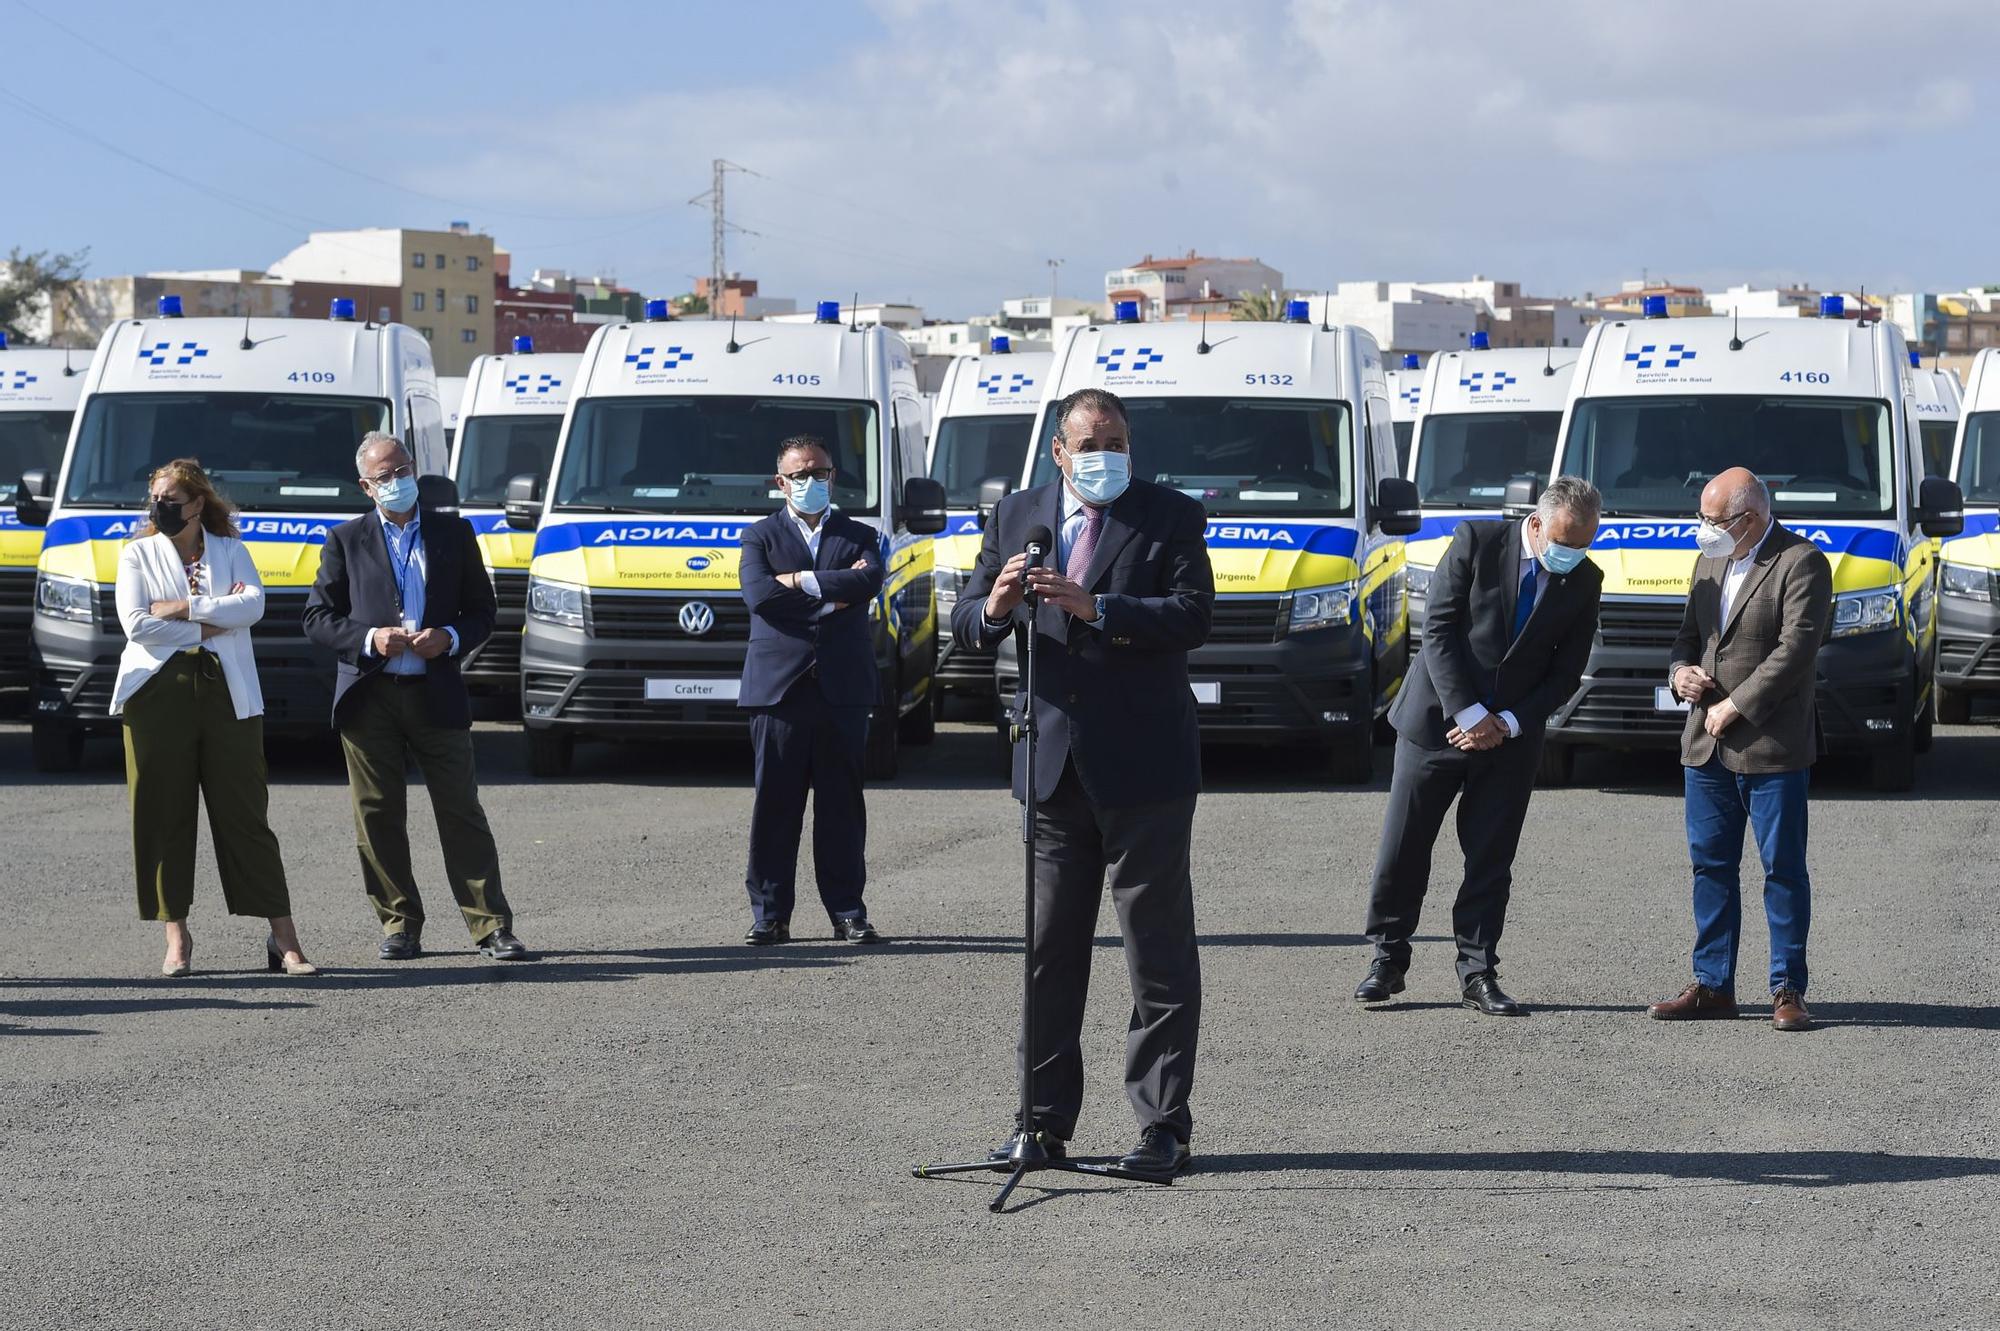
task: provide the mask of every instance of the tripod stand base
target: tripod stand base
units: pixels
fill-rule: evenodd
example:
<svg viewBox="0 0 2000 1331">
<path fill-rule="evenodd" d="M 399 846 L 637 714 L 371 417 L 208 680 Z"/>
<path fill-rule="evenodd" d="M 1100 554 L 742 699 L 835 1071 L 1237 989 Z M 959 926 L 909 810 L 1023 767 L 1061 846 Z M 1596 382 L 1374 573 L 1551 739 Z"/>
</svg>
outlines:
<svg viewBox="0 0 2000 1331">
<path fill-rule="evenodd" d="M 914 1178 L 932 1178 L 985 1171 L 1005 1173 L 1009 1176 L 989 1208 L 991 1212 L 1000 1213 L 1017 1185 L 1029 1174 L 1040 1172 L 1062 1172 L 1170 1187 L 1175 1176 L 1129 1170 L 1110 1162 L 1078 1161 L 1050 1156 L 1038 1136 L 1018 1138 L 1008 1158 L 918 1167 L 911 1172 Z"/>
</svg>

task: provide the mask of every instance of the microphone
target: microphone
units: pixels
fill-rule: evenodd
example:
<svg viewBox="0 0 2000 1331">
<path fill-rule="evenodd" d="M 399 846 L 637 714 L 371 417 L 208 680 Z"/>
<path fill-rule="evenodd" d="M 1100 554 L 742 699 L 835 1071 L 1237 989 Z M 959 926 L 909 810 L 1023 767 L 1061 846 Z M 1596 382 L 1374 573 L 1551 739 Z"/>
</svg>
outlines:
<svg viewBox="0 0 2000 1331">
<path fill-rule="evenodd" d="M 1024 553 L 1028 556 L 1023 573 L 1045 565 L 1054 542 L 1052 533 L 1047 525 L 1037 525 L 1028 531 L 1024 545 Z M 1032 606 L 1037 599 L 1031 591 L 1025 594 L 1025 600 Z"/>
</svg>

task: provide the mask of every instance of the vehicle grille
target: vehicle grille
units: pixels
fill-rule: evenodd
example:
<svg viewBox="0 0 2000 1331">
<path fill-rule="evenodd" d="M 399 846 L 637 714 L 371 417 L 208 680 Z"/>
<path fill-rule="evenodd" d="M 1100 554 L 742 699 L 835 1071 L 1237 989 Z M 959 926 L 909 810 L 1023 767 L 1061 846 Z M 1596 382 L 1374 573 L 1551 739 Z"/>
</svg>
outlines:
<svg viewBox="0 0 2000 1331">
<path fill-rule="evenodd" d="M 107 717 L 115 683 L 115 668 L 105 667 L 89 672 L 80 689 L 75 692 L 72 702 L 77 716 L 86 719 L 99 719 Z M 77 681 L 87 673 L 73 669 L 43 668 L 36 683 L 43 695 L 71 699 L 72 690 L 77 690 Z"/>
<path fill-rule="evenodd" d="M 498 610 L 494 629 L 488 640 L 466 658 L 463 672 L 470 680 L 515 676 L 519 674 L 528 578 L 518 573 L 494 573 L 493 580 Z"/>
<path fill-rule="evenodd" d="M 692 639 L 680 626 L 677 619 L 683 606 L 696 600 L 708 604 L 715 617 L 714 627 L 694 640 L 705 642 L 747 641 L 750 633 L 751 611 L 739 595 L 702 595 L 642 596 L 610 594 L 593 591 L 588 600 L 590 633 L 600 639 Z"/>
<path fill-rule="evenodd" d="M 747 727 L 751 714 L 731 701 L 696 703 L 649 702 L 644 695 L 645 677 L 638 674 L 589 675 L 580 680 L 559 714 L 560 721 L 595 725 L 652 724 L 656 725 L 701 724 L 725 727 Z M 528 703 L 553 702 L 570 683 L 572 676 L 554 672 L 528 671 L 523 681 Z"/>
<path fill-rule="evenodd" d="M 1981 651 L 1988 646 L 1984 639 L 1960 639 L 1940 638 L 1938 652 L 1938 668 L 1940 672 L 1959 678 L 2000 681 L 2000 649 Z"/>
<path fill-rule="evenodd" d="M 36 573 L 30 568 L 0 570 L 0 613 L 17 612 L 24 615 L 32 611 Z"/>
<path fill-rule="evenodd" d="M 1599 638 L 1605 647 L 1659 650 L 1663 666 L 1682 625 L 1685 604 L 1684 600 L 1640 601 L 1604 598 L 1599 611 Z"/>
<path fill-rule="evenodd" d="M 1272 643 L 1284 638 L 1289 616 L 1289 598 L 1277 596 L 1219 596 L 1214 600 L 1211 630 L 1207 641 L 1211 643 Z"/>
<path fill-rule="evenodd" d="M 1564 720 L 1565 727 L 1593 730 L 1606 730 L 1637 735 L 1672 736 L 1681 734 L 1687 716 L 1680 712 L 1662 712 L 1655 708 L 1655 689 L 1662 680 L 1649 678 L 1646 682 L 1600 682 L 1586 686 L 1581 699 Z"/>
</svg>

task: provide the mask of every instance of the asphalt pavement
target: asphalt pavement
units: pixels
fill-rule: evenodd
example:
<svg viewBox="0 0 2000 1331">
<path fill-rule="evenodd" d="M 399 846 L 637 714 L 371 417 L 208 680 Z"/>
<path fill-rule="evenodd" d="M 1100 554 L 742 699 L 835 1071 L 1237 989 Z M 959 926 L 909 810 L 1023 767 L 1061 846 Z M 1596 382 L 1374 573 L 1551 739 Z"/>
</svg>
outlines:
<svg viewBox="0 0 2000 1331">
<path fill-rule="evenodd" d="M 520 934 L 543 959 L 514 967 L 479 960 L 449 904 L 430 827 L 417 829 L 435 956 L 389 967 L 359 883 L 344 776 L 323 746 L 287 746 L 273 774 L 273 812 L 315 981 L 266 975 L 260 922 L 225 917 L 204 841 L 193 978 L 159 978 L 160 929 L 135 917 L 118 750 L 96 746 L 77 777 L 34 775 L 21 726 L 0 726 L 6 923 L 0 954 L 0 1323 L 10 1328 L 1213 1327 L 2000 1327 L 2000 924 L 1996 919 L 2000 726 L 1944 727 L 1909 796 L 1874 795 L 1859 769 L 1833 763 L 1815 774 L 1812 1033 L 1775 1034 L 1757 998 L 1766 940 L 1750 861 L 1741 1021 L 1672 1026 L 1646 1021 L 1642 1006 L 1686 983 L 1691 929 L 1677 767 L 1669 754 L 1585 756 L 1578 787 L 1537 794 L 1521 849 L 1501 973 L 1530 1016 L 1486 1019 L 1458 1006 L 1446 935 L 1456 860 L 1446 841 L 1405 1002 L 1366 1012 L 1348 998 L 1367 961 L 1358 933 L 1385 788 L 1333 789 L 1285 753 L 1212 751 L 1194 839 L 1206 1001 L 1196 1096 L 1196 1171 L 1169 1188 L 1055 1176 L 1023 1186 L 1008 1216 L 986 1211 L 997 1177 L 915 1180 L 911 1167 L 984 1153 L 1009 1127 L 1019 978 L 1020 856 L 1015 808 L 994 774 L 991 734 L 955 724 L 870 796 L 871 914 L 895 942 L 872 950 L 829 942 L 805 875 L 794 945 L 744 949 L 747 745 L 585 747 L 571 782 L 533 781 L 507 726 L 482 725 L 479 760 Z M 1106 902 L 1086 1042 L 1090 1084 L 1076 1152 L 1115 1155 L 1136 1137 L 1119 1081 L 1126 980 Z"/>
</svg>

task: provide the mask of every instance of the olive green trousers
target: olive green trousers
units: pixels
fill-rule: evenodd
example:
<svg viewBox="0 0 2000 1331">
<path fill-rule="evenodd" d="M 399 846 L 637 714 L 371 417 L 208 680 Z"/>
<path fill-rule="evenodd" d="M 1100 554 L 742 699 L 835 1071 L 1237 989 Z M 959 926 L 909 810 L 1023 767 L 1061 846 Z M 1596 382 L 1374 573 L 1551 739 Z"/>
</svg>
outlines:
<svg viewBox="0 0 2000 1331">
<path fill-rule="evenodd" d="M 230 914 L 268 918 L 290 916 L 291 908 L 279 844 L 269 825 L 262 717 L 238 718 L 220 662 L 212 653 L 188 650 L 170 659 L 126 702 L 122 716 L 139 914 L 145 920 L 178 921 L 187 918 L 193 898 L 199 804 L 206 806 L 226 908 Z"/>
</svg>

